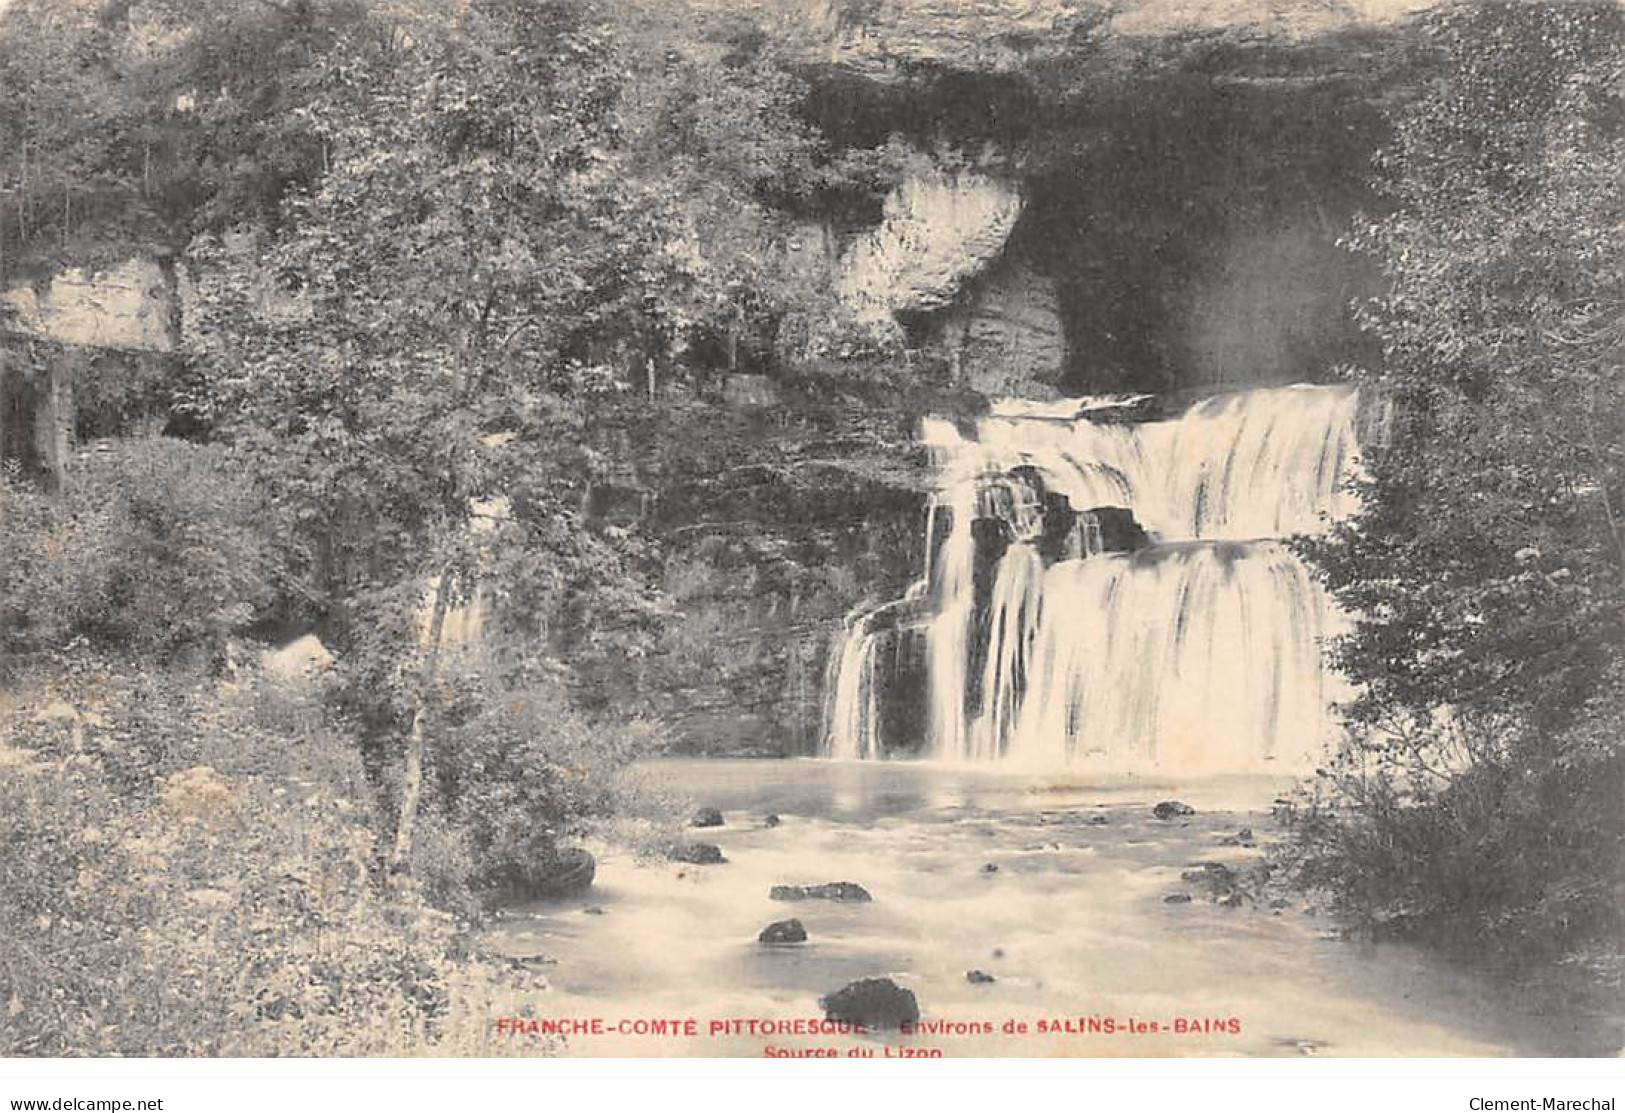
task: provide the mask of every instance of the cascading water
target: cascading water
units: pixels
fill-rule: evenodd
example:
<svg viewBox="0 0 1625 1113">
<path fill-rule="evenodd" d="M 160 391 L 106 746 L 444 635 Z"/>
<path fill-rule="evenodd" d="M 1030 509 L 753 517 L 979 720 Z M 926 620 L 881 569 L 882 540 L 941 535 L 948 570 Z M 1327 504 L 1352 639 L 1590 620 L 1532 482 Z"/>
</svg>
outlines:
<svg viewBox="0 0 1625 1113">
<path fill-rule="evenodd" d="M 925 757 L 1051 768 L 1086 761 L 1127 769 L 1159 767 L 1188 771 L 1245 771 L 1309 758 L 1322 745 L 1327 699 L 1318 644 L 1335 616 L 1305 567 L 1279 540 L 1293 534 L 1317 532 L 1352 509 L 1343 484 L 1355 462 L 1358 399 L 1350 387 L 1292 386 L 1241 392 L 1200 401 L 1177 419 L 1134 424 L 1090 421 L 1100 405 L 1000 405 L 965 439 L 948 422 L 929 422 L 923 432 L 940 468 L 928 529 L 926 573 L 903 600 L 851 616 L 833 656 L 825 752 L 835 758 L 876 758 L 914 742 Z M 903 626 L 923 635 L 924 723 L 918 740 L 882 738 L 888 687 L 876 661 Z"/>
</svg>

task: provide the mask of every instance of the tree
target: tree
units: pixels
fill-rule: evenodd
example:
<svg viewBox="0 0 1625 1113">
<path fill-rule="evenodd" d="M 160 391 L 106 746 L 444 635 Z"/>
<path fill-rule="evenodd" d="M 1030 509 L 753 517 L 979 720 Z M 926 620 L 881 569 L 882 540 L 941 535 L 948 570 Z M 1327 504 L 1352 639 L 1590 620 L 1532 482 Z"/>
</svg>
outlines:
<svg viewBox="0 0 1625 1113">
<path fill-rule="evenodd" d="M 1387 291 L 1361 310 L 1363 324 L 1382 342 L 1382 365 L 1356 374 L 1390 410 L 1386 436 L 1368 450 L 1359 514 L 1305 549 L 1355 623 L 1332 655 L 1360 692 L 1348 708 L 1353 738 L 1322 786 L 1333 807 L 1301 825 L 1304 877 L 1329 887 L 1369 923 L 1527 954 L 1583 953 L 1617 962 L 1622 836 L 1619 803 L 1625 779 L 1621 700 L 1625 695 L 1625 448 L 1625 394 L 1620 345 L 1625 226 L 1619 167 L 1624 164 L 1625 17 L 1615 4 L 1536 5 L 1497 2 L 1455 5 L 1426 23 L 1442 64 L 1441 78 L 1395 119 L 1393 139 L 1375 163 L 1388 214 L 1360 222 L 1350 242 L 1382 266 Z"/>
<path fill-rule="evenodd" d="M 445 710 L 441 633 L 447 611 L 480 592 L 490 604 L 516 676 L 533 674 L 537 657 L 583 640 L 637 645 L 663 608 L 642 577 L 650 550 L 636 532 L 593 520 L 592 492 L 632 468 L 638 448 L 623 432 L 622 410 L 656 404 L 652 367 L 685 376 L 696 335 L 771 322 L 771 290 L 784 224 L 766 205 L 805 177 L 815 139 L 791 114 L 795 89 L 764 63 L 672 62 L 615 36 L 589 5 L 499 0 L 463 5 L 422 0 L 350 25 L 311 64 L 300 118 L 325 153 L 326 169 L 307 189 L 290 192 L 275 223 L 197 239 L 188 257 L 201 291 L 193 328 L 208 357 L 191 405 L 203 424 L 220 432 L 304 527 L 311 596 L 355 664 L 350 705 L 374 725 L 377 750 L 405 763 L 394 860 L 404 864 L 437 711 Z M 723 123 L 751 143 L 729 148 Z"/>
<path fill-rule="evenodd" d="M 0 27 L 0 177 L 0 279 L 13 279 L 58 266 L 119 262 L 135 251 L 180 252 L 195 233 L 251 219 L 274 224 L 286 189 L 307 184 L 322 170 L 324 151 L 302 112 L 319 59 L 339 36 L 367 23 L 367 8 L 360 0 L 306 0 L 293 4 L 227 0 L 200 6 L 180 0 L 14 0 Z"/>
<path fill-rule="evenodd" d="M 290 198 L 278 227 L 256 251 L 203 239 L 190 260 L 208 279 L 196 328 L 212 352 L 200 405 L 308 530 L 316 592 L 356 660 L 360 693 L 384 697 L 369 710 L 384 729 L 409 723 L 395 862 L 408 856 L 438 675 L 443 621 L 481 580 L 499 601 L 524 594 L 501 614 L 524 636 L 539 640 L 565 586 L 584 573 L 618 582 L 635 544 L 582 521 L 583 495 L 606 464 L 580 434 L 587 408 L 621 388 L 611 338 L 637 337 L 646 293 L 667 280 L 672 264 L 661 235 L 668 201 L 621 173 L 614 150 L 615 62 L 609 43 L 571 8 L 552 4 L 488 3 L 457 13 L 426 4 L 391 27 L 361 26 L 321 59 L 318 90 L 305 111 L 331 162 L 313 190 Z M 269 275 L 284 310 L 269 313 L 261 299 Z M 433 596 L 426 630 L 414 630 L 426 584 Z"/>
</svg>

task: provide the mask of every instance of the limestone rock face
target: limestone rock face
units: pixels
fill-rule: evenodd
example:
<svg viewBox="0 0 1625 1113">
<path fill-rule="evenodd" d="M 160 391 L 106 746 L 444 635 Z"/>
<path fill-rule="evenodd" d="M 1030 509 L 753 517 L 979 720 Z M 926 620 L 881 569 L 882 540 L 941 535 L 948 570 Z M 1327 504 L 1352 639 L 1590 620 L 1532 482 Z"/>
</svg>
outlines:
<svg viewBox="0 0 1625 1113">
<path fill-rule="evenodd" d="M 832 55 L 841 67 L 883 80 L 895 72 L 899 63 L 928 63 L 981 72 L 1006 72 L 1020 67 L 1047 44 L 1065 45 L 1071 26 L 1096 5 L 1079 5 L 1070 0 L 864 0 L 846 4 L 835 29 Z"/>
<path fill-rule="evenodd" d="M 990 396 L 1051 394 L 1063 373 L 1066 343 L 1054 281 L 1024 263 L 1002 259 L 982 278 L 972 283 L 965 296 L 941 317 L 932 343 L 943 349 L 963 385 Z"/>
<path fill-rule="evenodd" d="M 756 12 L 803 61 L 880 82 L 903 82 L 923 68 L 999 74 L 1066 56 L 1081 41 L 1130 41 L 1172 36 L 1225 36 L 1238 41 L 1293 45 L 1324 35 L 1390 26 L 1438 4 L 1441 0 L 759 0 L 744 6 L 737 0 L 690 0 L 698 8 L 737 13 L 743 8 Z"/>
<path fill-rule="evenodd" d="M 986 268 L 1001 252 L 1022 211 L 1022 197 L 1013 185 L 986 175 L 964 172 L 928 174 L 906 180 L 886 199 L 882 223 L 855 242 L 843 258 L 836 291 L 859 319 L 887 318 L 900 312 L 929 313 L 949 306 L 966 281 Z"/>
<path fill-rule="evenodd" d="M 40 286 L 18 286 L 0 294 L 0 300 L 15 313 L 13 328 L 66 345 L 132 350 L 173 351 L 179 344 L 176 287 L 159 262 L 138 257 L 104 272 L 94 273 L 76 268 L 60 272 Z"/>
</svg>

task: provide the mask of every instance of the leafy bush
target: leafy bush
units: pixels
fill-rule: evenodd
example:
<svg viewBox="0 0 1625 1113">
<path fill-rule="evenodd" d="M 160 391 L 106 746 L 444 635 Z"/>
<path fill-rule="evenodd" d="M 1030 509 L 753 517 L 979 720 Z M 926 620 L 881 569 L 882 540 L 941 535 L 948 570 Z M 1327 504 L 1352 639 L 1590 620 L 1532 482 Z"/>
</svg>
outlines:
<svg viewBox="0 0 1625 1113">
<path fill-rule="evenodd" d="M 638 803 L 622 778 L 633 761 L 658 749 L 659 733 L 648 723 L 594 722 L 573 708 L 559 678 L 531 677 L 524 683 L 500 687 L 487 678 L 464 674 L 456 700 L 437 736 L 433 773 L 444 823 L 462 834 L 473 864 L 468 880 L 485 895 L 518 895 L 527 892 L 553 869 L 561 846 L 588 833 L 595 824 L 636 809 Z M 420 857 L 413 870 L 425 877 Z"/>
<path fill-rule="evenodd" d="M 0 474 L 0 653 L 23 654 L 64 646 L 77 638 L 120 652 L 149 652 L 164 657 L 219 647 L 230 632 L 244 627 L 273 597 L 281 565 L 267 531 L 265 509 L 247 482 L 232 471 L 224 450 L 162 438 L 112 443 L 105 452 L 88 454 L 74 467 L 67 490 L 53 498 L 10 474 Z"/>
<path fill-rule="evenodd" d="M 0 1011 L 0 1054 L 322 1055 L 423 1053 L 492 1054 L 488 1018 L 537 988 L 524 972 L 464 958 L 460 925 L 427 906 L 410 889 L 391 892 L 377 884 L 374 854 L 378 821 L 353 746 L 329 734 L 284 738 L 255 726 L 253 689 L 217 691 L 191 674 L 129 674 L 81 664 L 37 698 L 22 701 L 4 716 L 0 787 Z M 170 744 L 137 775 L 110 756 L 156 729 Z"/>
</svg>

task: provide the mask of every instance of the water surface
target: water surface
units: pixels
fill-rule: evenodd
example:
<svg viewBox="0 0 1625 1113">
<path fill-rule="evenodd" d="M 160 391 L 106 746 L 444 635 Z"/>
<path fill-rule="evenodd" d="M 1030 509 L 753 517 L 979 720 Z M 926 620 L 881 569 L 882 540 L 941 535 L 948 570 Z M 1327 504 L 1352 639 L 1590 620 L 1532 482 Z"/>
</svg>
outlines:
<svg viewBox="0 0 1625 1113">
<path fill-rule="evenodd" d="M 729 861 L 708 867 L 646 860 L 602 846 L 596 885 L 584 898 L 512 908 L 488 939 L 500 951 L 543 958 L 551 989 L 533 1007 L 539 1018 L 696 1018 L 702 1031 L 695 1037 L 580 1035 L 568 1041 L 571 1055 L 758 1055 L 773 1049 L 936 1049 L 947 1055 L 1468 1055 L 1608 1053 L 1597 1030 L 1513 999 L 1492 981 L 1447 967 L 1408 947 L 1351 945 L 1302 905 L 1222 907 L 1180 874 L 1199 862 L 1222 862 L 1239 869 L 1257 861 L 1261 851 L 1223 843 L 1244 826 L 1268 838 L 1270 802 L 1289 782 L 1263 776 L 1174 784 L 1141 777 L 1035 776 L 907 762 L 743 761 L 699 759 L 653 762 L 643 773 L 663 787 L 723 810 L 726 825 L 689 834 L 721 846 Z M 884 975 L 916 992 L 925 1021 L 968 1029 L 991 1024 L 994 1033 L 837 1036 L 708 1036 L 712 1018 L 819 1018 L 818 998 L 856 978 Z M 770 901 L 771 885 L 854 880 L 874 894 L 872 904 Z M 756 938 L 763 925 L 794 915 L 804 923 L 810 940 L 795 947 L 763 947 Z M 1192 805 L 1197 814 L 1170 822 L 1154 818 L 1152 805 L 1172 797 Z M 966 981 L 971 969 L 994 976 L 991 985 Z M 1171 894 L 1191 894 L 1190 903 L 1165 903 Z"/>
</svg>

